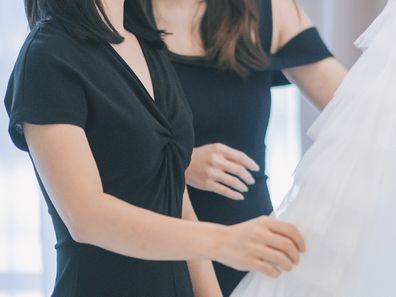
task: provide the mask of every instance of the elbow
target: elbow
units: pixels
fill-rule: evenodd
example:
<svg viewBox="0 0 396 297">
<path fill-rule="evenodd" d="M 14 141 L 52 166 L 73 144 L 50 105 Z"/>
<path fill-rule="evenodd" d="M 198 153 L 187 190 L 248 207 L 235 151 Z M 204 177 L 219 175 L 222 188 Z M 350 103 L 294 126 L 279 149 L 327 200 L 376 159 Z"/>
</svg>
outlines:
<svg viewBox="0 0 396 297">
<path fill-rule="evenodd" d="M 79 243 L 83 244 L 87 244 L 89 243 L 86 236 L 84 231 L 80 230 L 83 228 L 78 227 L 74 227 L 70 228 L 70 226 L 68 229 L 72 239 L 76 242 Z"/>
<path fill-rule="evenodd" d="M 93 245 L 100 238 L 102 234 L 101 229 L 103 229 L 103 215 L 100 211 L 99 202 L 102 200 L 98 199 L 94 204 L 90 203 L 80 204 L 78 208 L 73 209 L 73 211 L 69 211 L 66 216 L 66 220 L 64 220 L 71 237 L 75 242 L 83 244 L 89 244 Z"/>
<path fill-rule="evenodd" d="M 90 229 L 86 219 L 80 219 L 74 218 L 74 219 L 70 221 L 67 227 L 71 237 L 75 242 L 83 244 L 91 244 L 90 239 L 90 234 L 92 234 L 92 230 L 88 230 Z"/>
<path fill-rule="evenodd" d="M 97 228 L 100 223 L 100 220 L 96 219 L 101 216 L 97 214 L 96 207 L 90 203 L 81 203 L 76 207 L 67 211 L 63 216 L 65 224 L 68 230 L 71 237 L 75 242 L 83 244 L 93 244 L 94 237 L 97 232 Z"/>
</svg>

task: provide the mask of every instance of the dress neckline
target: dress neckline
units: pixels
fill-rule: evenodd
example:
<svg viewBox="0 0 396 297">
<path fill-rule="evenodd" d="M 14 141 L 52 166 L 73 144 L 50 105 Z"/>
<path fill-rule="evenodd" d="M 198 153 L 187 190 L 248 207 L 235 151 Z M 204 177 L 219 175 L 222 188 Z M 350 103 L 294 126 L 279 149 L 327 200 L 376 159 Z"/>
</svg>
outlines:
<svg viewBox="0 0 396 297">
<path fill-rule="evenodd" d="M 165 127 L 170 131 L 172 131 L 171 126 L 167 118 L 161 109 L 161 100 L 163 99 L 160 95 L 161 93 L 159 89 L 160 81 L 152 61 L 150 52 L 146 47 L 144 42 L 137 36 L 136 36 L 146 61 L 152 82 L 153 88 L 154 98 L 148 91 L 140 79 L 134 71 L 116 50 L 110 44 L 106 42 L 105 46 L 110 54 L 120 63 L 132 79 L 132 80 L 138 84 L 139 88 L 143 95 L 144 96 L 137 96 L 140 100 L 146 107 L 151 114 Z"/>
<path fill-rule="evenodd" d="M 171 51 L 167 48 L 166 50 L 169 56 L 173 57 L 177 59 L 182 59 L 192 61 L 209 61 L 204 57 L 206 56 L 198 55 L 187 55 L 181 54 Z"/>
<path fill-rule="evenodd" d="M 155 103 L 157 103 L 158 92 L 155 86 L 154 79 L 154 74 L 149 63 L 148 58 L 142 43 L 136 35 L 135 35 L 137 40 L 145 59 L 150 76 L 151 81 L 153 88 L 153 95 L 150 94 L 150 93 L 139 77 L 136 73 L 125 60 L 110 43 L 106 43 L 107 47 L 133 77 L 138 84 L 143 90 L 146 95 Z"/>
</svg>

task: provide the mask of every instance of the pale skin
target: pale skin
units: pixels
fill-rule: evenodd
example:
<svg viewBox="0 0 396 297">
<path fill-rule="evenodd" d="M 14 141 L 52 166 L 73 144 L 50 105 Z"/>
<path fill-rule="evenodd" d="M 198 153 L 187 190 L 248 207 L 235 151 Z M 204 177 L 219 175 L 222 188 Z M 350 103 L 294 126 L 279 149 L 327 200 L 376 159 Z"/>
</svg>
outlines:
<svg viewBox="0 0 396 297">
<path fill-rule="evenodd" d="M 304 241 L 297 229 L 291 225 L 262 217 L 233 226 L 224 226 L 215 224 L 198 222 L 186 192 L 183 198 L 182 218 L 178 219 L 158 214 L 132 205 L 104 192 L 97 166 L 83 128 L 67 124 L 39 125 L 24 123 L 24 132 L 31 156 L 51 200 L 74 240 L 80 243 L 91 244 L 127 256 L 149 260 L 187 260 L 196 297 L 222 296 L 212 267 L 211 260 L 220 262 L 236 269 L 247 271 L 258 271 L 275 278 L 283 271 L 290 271 L 299 260 L 300 253 L 305 251 Z M 154 100 L 153 88 L 148 68 L 136 37 L 123 28 L 123 0 L 109 0 L 104 2 L 106 13 L 113 25 L 121 35 L 125 37 L 125 41 L 113 47 L 136 73 Z"/>
<path fill-rule="evenodd" d="M 189 185 L 199 189 L 216 193 L 231 199 L 238 200 L 244 199 L 243 193 L 248 191 L 250 185 L 254 184 L 254 179 L 251 172 L 259 169 L 258 165 L 248 156 L 243 152 L 220 143 L 212 143 L 194 149 L 191 163 L 186 172 L 186 180 Z M 204 1 L 196 0 L 153 0 L 154 13 L 158 27 L 172 34 L 166 36 L 165 41 L 170 51 L 187 56 L 201 56 L 205 53 L 199 31 L 201 19 L 206 9 Z M 347 73 L 346 69 L 334 58 L 328 58 L 319 62 L 299 67 L 287 69 L 284 72 L 288 78 L 296 84 L 318 108 L 323 109 L 332 98 L 336 90 Z M 292 0 L 272 0 L 273 12 L 273 39 L 270 53 L 275 53 L 292 38 L 313 25 L 302 9 Z"/>
</svg>

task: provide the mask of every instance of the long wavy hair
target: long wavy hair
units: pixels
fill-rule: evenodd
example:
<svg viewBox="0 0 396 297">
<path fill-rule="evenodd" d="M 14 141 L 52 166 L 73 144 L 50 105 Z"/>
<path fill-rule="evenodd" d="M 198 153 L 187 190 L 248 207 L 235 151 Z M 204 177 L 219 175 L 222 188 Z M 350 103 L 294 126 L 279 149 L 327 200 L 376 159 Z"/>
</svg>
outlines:
<svg viewBox="0 0 396 297">
<path fill-rule="evenodd" d="M 269 64 L 268 54 L 263 49 L 259 32 L 259 14 L 260 9 L 258 0 L 201 0 L 206 2 L 206 10 L 202 18 L 200 31 L 205 53 L 205 58 L 211 60 L 215 60 L 219 67 L 224 69 L 231 70 L 243 76 L 248 74 L 253 71 L 258 71 L 267 68 Z M 152 3 L 152 0 L 139 0 L 149 21 L 155 25 Z"/>
<path fill-rule="evenodd" d="M 216 60 L 218 65 L 223 68 L 232 70 L 242 75 L 246 75 L 253 71 L 262 70 L 269 66 L 268 55 L 263 49 L 259 32 L 259 9 L 257 0 L 206 0 L 207 8 L 202 20 L 201 27 L 201 35 L 207 58 Z"/>
</svg>

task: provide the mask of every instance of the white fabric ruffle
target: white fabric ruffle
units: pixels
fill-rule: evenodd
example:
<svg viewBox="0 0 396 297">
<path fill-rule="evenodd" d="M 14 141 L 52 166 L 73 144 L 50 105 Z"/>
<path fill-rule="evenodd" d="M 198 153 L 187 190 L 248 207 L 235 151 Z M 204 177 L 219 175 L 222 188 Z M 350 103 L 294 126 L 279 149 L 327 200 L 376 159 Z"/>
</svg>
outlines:
<svg viewBox="0 0 396 297">
<path fill-rule="evenodd" d="M 357 41 L 356 45 L 365 51 L 354 66 L 336 93 L 334 98 L 308 132 L 314 142 L 296 169 L 293 185 L 280 207 L 273 215 L 280 220 L 292 223 L 300 229 L 306 240 L 308 252 L 303 255 L 300 263 L 292 272 L 283 274 L 279 279 L 273 280 L 259 273 L 248 273 L 230 297 L 391 297 L 396 296 L 396 283 L 393 279 L 396 265 L 396 215 L 396 0 L 390 0 L 383 12 Z"/>
</svg>

